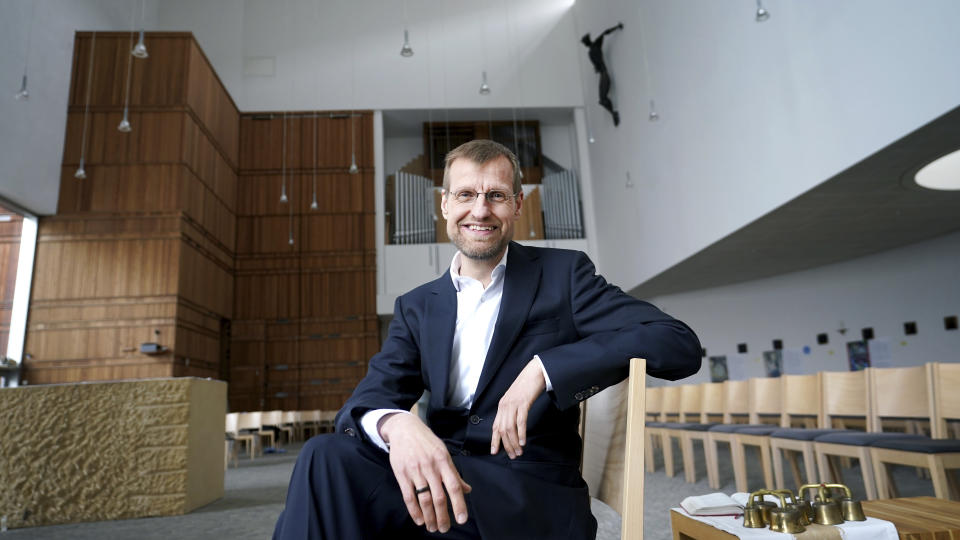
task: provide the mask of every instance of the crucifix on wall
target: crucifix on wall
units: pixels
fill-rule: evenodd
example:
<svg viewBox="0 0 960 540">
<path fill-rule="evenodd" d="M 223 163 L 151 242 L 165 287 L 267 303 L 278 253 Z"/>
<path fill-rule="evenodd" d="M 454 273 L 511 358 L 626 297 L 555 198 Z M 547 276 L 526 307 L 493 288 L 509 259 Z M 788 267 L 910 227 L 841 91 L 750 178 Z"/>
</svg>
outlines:
<svg viewBox="0 0 960 540">
<path fill-rule="evenodd" d="M 600 75 L 599 88 L 599 104 L 611 113 L 615 126 L 619 125 L 619 114 L 615 109 L 613 104 L 608 95 L 611 87 L 611 78 L 603 57 L 603 53 L 602 48 L 605 36 L 623 28 L 622 22 L 604 31 L 595 39 L 591 40 L 589 32 L 582 37 L 581 41 L 588 49 L 588 56 L 596 72 Z"/>
</svg>

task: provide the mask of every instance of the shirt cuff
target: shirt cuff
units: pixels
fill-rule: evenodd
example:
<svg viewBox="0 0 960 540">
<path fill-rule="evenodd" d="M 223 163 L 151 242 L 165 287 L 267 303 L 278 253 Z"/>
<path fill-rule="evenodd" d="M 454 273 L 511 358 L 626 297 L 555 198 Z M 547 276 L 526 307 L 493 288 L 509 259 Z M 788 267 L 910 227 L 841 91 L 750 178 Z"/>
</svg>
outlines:
<svg viewBox="0 0 960 540">
<path fill-rule="evenodd" d="M 537 362 L 540 368 L 544 378 L 546 388 L 544 389 L 548 392 L 553 392 L 553 387 L 548 374 L 542 362 L 542 361 L 538 355 L 534 355 L 533 359 Z"/>
<path fill-rule="evenodd" d="M 366 412 L 361 418 L 361 427 L 366 434 L 369 440 L 384 451 L 389 452 L 389 447 L 380 434 L 377 428 L 380 419 L 388 414 L 397 413 L 411 413 L 408 411 L 397 409 L 376 409 Z"/>
</svg>

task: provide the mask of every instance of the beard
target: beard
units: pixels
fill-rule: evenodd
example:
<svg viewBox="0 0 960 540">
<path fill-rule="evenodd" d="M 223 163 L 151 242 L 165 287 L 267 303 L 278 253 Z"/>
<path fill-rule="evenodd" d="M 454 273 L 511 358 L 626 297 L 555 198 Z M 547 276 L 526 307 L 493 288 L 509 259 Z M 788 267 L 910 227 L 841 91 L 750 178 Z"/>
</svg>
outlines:
<svg viewBox="0 0 960 540">
<path fill-rule="evenodd" d="M 451 240 L 461 253 L 467 258 L 478 261 L 487 261 L 501 256 L 512 238 L 505 235 L 500 237 L 498 241 L 490 243 L 471 242 L 461 234 L 458 227 L 456 234 L 451 236 Z"/>
</svg>

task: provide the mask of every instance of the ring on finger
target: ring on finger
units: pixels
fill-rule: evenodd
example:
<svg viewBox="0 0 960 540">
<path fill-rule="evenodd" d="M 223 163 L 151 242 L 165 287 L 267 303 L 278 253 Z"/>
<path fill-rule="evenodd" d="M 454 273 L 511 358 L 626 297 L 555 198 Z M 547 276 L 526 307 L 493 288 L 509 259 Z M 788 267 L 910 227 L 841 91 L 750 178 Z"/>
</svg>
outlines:
<svg viewBox="0 0 960 540">
<path fill-rule="evenodd" d="M 429 486 L 425 486 L 420 488 L 416 488 L 415 493 L 418 497 L 421 494 L 430 492 L 430 488 Z"/>
</svg>

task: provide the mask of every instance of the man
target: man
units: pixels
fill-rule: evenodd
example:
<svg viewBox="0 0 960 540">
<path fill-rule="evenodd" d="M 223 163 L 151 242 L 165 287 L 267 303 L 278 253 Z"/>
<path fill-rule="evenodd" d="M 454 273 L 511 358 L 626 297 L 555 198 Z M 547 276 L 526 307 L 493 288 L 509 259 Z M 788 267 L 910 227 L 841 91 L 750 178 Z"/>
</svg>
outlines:
<svg viewBox="0 0 960 540">
<path fill-rule="evenodd" d="M 626 377 L 630 357 L 644 357 L 651 375 L 677 379 L 695 373 L 700 365 L 700 345 L 690 328 L 605 282 L 582 252 L 527 247 L 511 242 L 523 202 L 517 158 L 501 144 L 481 140 L 464 144 L 447 154 L 441 207 L 449 236 L 459 249 L 447 274 L 398 298 L 383 350 L 371 359 L 368 373 L 336 417 L 336 433 L 315 437 L 304 446 L 292 476 L 285 509 L 277 523 L 274 538 L 523 538 L 594 538 L 597 524 L 590 512 L 589 493 L 578 469 L 581 448 L 578 402 Z M 426 424 L 408 411 L 426 389 L 430 391 Z"/>
</svg>

